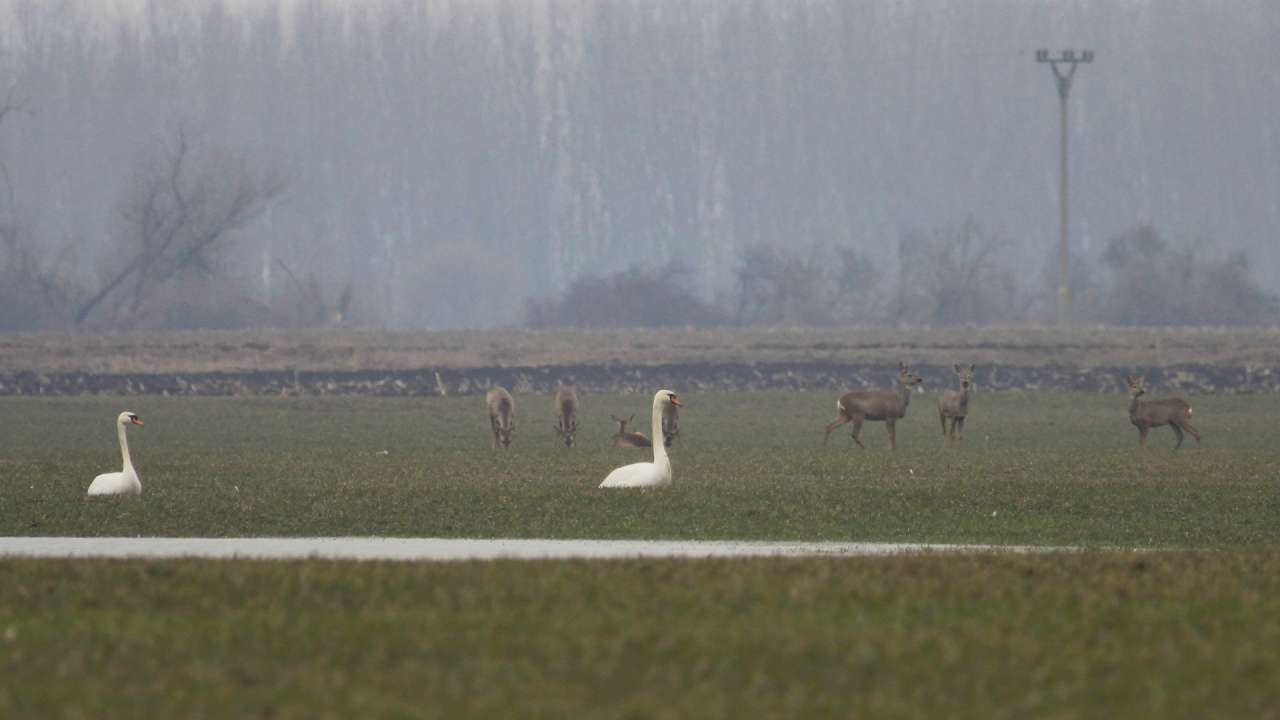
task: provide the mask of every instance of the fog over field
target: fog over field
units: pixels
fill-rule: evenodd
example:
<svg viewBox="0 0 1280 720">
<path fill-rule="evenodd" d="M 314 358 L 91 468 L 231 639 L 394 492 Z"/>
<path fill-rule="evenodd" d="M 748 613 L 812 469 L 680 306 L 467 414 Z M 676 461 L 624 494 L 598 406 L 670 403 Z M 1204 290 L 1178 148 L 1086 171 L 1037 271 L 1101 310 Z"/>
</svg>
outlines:
<svg viewBox="0 0 1280 720">
<path fill-rule="evenodd" d="M 1070 97 L 1072 292 L 1098 303 L 1090 318 L 1121 323 L 1275 321 L 1274 303 L 1223 296 L 1208 315 L 1153 293 L 1160 286 L 1280 289 L 1280 5 L 1269 0 L 1044 1 L 632 0 L 604 1 L 342 0 L 74 0 L 52 3 L 0 0 L 0 259 L 10 312 L 0 329 L 359 324 L 432 329 L 522 324 L 531 299 L 561 297 L 578 279 L 637 268 L 672 279 L 737 322 L 967 322 L 1039 319 L 1051 310 L 1057 261 L 1059 100 L 1051 73 L 1034 52 L 1091 49 L 1096 59 L 1078 67 Z M 768 267 L 796 260 L 807 273 L 845 268 L 830 284 L 845 314 L 816 315 L 830 297 L 773 314 L 744 312 L 744 257 Z M 1146 292 L 1105 305 L 1127 283 L 1106 273 L 1140 273 L 1157 251 L 1181 258 L 1134 282 Z M 967 274 L 972 286 L 921 291 L 934 277 Z M 929 255 L 911 249 L 932 241 L 958 250 Z M 1170 315 L 1125 314 L 1147 303 Z M 929 295 L 914 306 L 907 291 Z"/>
</svg>

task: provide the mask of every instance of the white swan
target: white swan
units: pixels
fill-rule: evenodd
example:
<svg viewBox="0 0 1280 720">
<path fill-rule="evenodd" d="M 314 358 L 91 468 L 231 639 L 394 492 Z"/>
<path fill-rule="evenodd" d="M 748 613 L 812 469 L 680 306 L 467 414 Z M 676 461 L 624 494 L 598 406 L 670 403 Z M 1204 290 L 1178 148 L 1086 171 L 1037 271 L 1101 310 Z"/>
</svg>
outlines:
<svg viewBox="0 0 1280 720">
<path fill-rule="evenodd" d="M 126 436 L 126 426 L 131 424 L 138 425 L 144 425 L 143 421 L 134 413 L 127 411 L 120 413 L 116 421 L 119 442 L 123 459 L 123 470 L 119 472 L 101 474 L 96 477 L 88 488 L 88 495 L 135 494 L 140 494 L 141 486 L 138 475 L 131 462 Z"/>
<path fill-rule="evenodd" d="M 654 461 L 631 464 L 613 470 L 598 487 L 605 488 L 655 487 L 669 485 L 672 480 L 672 470 L 664 443 L 654 441 Z M 652 408 L 652 438 L 662 438 L 662 418 L 664 409 L 670 406 L 681 407 L 676 393 L 668 390 L 660 390 L 654 396 Z"/>
</svg>

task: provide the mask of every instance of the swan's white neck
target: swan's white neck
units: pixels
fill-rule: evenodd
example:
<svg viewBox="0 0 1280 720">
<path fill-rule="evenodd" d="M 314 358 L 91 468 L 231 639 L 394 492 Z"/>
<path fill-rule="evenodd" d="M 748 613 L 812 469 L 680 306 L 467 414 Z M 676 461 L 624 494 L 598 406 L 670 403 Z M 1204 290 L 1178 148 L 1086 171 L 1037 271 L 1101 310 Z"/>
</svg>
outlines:
<svg viewBox="0 0 1280 720">
<path fill-rule="evenodd" d="M 117 422 L 118 436 L 123 459 L 123 471 L 126 473 L 133 469 L 127 441 L 126 428 L 124 423 Z"/>
<path fill-rule="evenodd" d="M 655 399 L 652 409 L 651 437 L 654 449 L 654 464 L 667 469 L 668 475 L 670 466 L 662 431 L 662 418 L 664 407 L 661 399 Z"/>
</svg>

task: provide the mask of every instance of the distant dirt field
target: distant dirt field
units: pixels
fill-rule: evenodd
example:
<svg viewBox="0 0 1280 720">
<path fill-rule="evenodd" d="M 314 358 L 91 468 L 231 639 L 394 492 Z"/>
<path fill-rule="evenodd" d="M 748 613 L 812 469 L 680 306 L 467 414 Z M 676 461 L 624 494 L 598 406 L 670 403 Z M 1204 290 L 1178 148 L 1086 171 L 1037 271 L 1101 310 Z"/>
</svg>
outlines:
<svg viewBox="0 0 1280 720">
<path fill-rule="evenodd" d="M 21 333 L 0 335 L 0 394 L 379 395 L 470 394 L 497 383 L 539 393 L 568 377 L 595 391 L 629 392 L 664 383 L 705 390 L 824 389 L 875 387 L 889 382 L 896 363 L 903 360 L 922 370 L 931 386 L 949 386 L 954 362 L 979 365 L 979 383 L 989 389 L 1052 389 L 1082 391 L 1118 391 L 1126 372 L 1144 373 L 1152 389 L 1210 393 L 1280 391 L 1280 329 L 1156 329 L 997 327 L 893 330 L 885 328 L 541 330 L 402 332 L 350 329 L 305 331 L 215 331 L 111 334 Z"/>
<path fill-rule="evenodd" d="M 578 365 L 654 365 L 712 363 L 895 363 L 900 360 L 921 364 L 948 365 L 954 362 L 1019 366 L 1061 365 L 1086 368 L 1097 366 L 1165 367 L 1184 364 L 1267 367 L 1280 367 L 1280 329 L 1154 329 L 997 327 L 893 330 L 885 328 L 788 329 L 586 330 L 499 330 L 427 332 L 395 332 L 370 330 L 264 331 L 214 331 L 110 334 L 26 333 L 0 334 L 0 372 L 187 373 L 288 370 L 310 371 L 403 370 L 428 368 L 531 367 Z"/>
</svg>

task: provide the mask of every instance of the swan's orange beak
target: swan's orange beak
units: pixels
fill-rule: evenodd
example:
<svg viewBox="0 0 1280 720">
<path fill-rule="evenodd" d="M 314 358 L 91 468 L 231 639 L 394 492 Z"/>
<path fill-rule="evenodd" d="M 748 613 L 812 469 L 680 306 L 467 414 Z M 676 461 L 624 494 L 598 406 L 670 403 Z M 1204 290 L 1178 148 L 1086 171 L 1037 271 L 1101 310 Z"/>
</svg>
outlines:
<svg viewBox="0 0 1280 720">
<path fill-rule="evenodd" d="M 677 407 L 681 407 L 682 405 L 677 396 L 672 393 L 669 398 L 672 405 Z"/>
<path fill-rule="evenodd" d="M 134 417 L 135 418 L 131 418 L 131 423 L 137 425 L 144 425 L 144 423 L 140 418 Z"/>
</svg>

